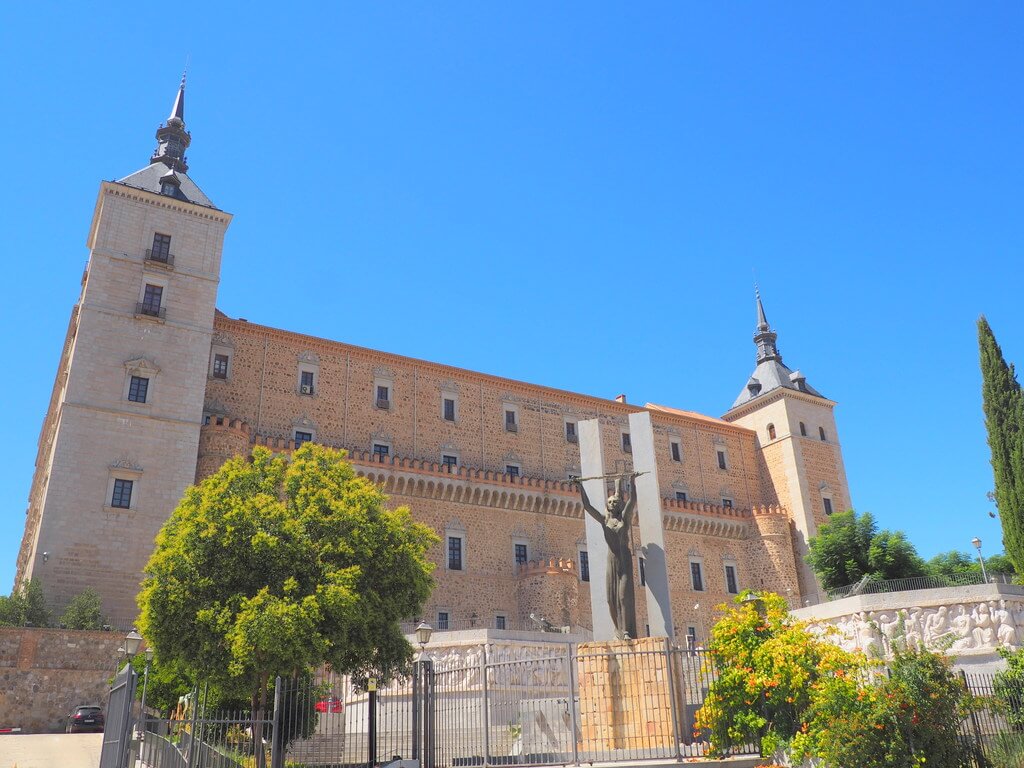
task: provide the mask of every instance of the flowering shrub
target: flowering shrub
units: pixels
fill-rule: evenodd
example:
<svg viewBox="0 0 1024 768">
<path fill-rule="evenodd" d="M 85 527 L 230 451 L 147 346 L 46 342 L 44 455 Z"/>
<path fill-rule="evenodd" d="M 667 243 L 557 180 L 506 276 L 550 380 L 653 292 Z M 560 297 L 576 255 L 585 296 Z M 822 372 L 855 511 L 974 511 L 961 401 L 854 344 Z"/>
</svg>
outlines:
<svg viewBox="0 0 1024 768">
<path fill-rule="evenodd" d="M 713 753 L 719 755 L 734 747 L 749 744 L 757 745 L 765 756 L 774 754 L 799 732 L 811 703 L 815 684 L 826 676 L 841 679 L 866 666 L 866 660 L 812 634 L 805 623 L 794 620 L 783 597 L 769 593 L 758 597 L 746 592 L 736 598 L 733 606 L 713 628 L 709 650 L 719 674 L 696 717 L 696 728 L 707 730 Z"/>
<path fill-rule="evenodd" d="M 970 696 L 959 679 L 951 673 L 946 659 L 928 651 L 898 650 L 889 667 L 888 676 L 880 676 L 873 680 L 867 677 L 834 676 L 818 681 L 804 727 L 792 743 L 793 754 L 817 758 L 821 765 L 833 768 L 856 765 L 860 768 L 917 768 L 922 765 L 950 768 L 975 765 L 968 746 L 958 736 L 959 723 L 965 715 Z"/>
<path fill-rule="evenodd" d="M 714 754 L 719 755 L 734 747 L 750 744 L 759 747 L 761 754 L 789 764 L 811 764 L 825 768 L 953 768 L 975 765 L 957 732 L 970 698 L 961 681 L 952 674 L 945 659 L 932 652 L 898 649 L 887 673 L 862 654 L 844 651 L 790 616 L 785 600 L 770 593 L 757 598 L 747 592 L 737 598 L 713 629 L 709 650 L 719 673 L 696 717 L 696 728 L 706 730 Z"/>
</svg>

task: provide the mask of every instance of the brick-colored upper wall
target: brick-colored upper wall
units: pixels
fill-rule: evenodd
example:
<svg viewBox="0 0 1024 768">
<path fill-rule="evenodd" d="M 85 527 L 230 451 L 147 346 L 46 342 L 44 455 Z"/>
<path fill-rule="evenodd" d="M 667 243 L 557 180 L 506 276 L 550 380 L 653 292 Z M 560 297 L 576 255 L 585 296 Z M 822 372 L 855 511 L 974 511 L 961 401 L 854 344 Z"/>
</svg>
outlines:
<svg viewBox="0 0 1024 768">
<path fill-rule="evenodd" d="M 207 410 L 245 421 L 254 435 L 291 439 L 296 429 L 313 432 L 318 443 L 368 450 L 376 440 L 390 443 L 392 454 L 438 462 L 443 454 L 456 454 L 461 464 L 502 472 L 508 464 L 519 464 L 523 475 L 562 480 L 579 469 L 578 445 L 565 440 L 565 420 L 602 419 L 606 471 L 631 467 L 631 456 L 621 449 L 621 432 L 627 428 L 629 414 L 639 407 L 481 374 L 269 328 L 220 316 L 216 317 L 214 346 L 230 351 L 230 377 L 226 380 L 208 379 Z M 729 497 L 738 508 L 777 502 L 764 498 L 755 437 L 750 430 L 714 420 L 652 411 L 663 497 L 672 498 L 679 489 L 690 499 L 718 504 Z M 316 366 L 316 390 L 313 396 L 299 394 L 300 355 Z M 442 419 L 442 393 L 456 393 L 457 417 L 455 424 Z M 391 407 L 387 411 L 376 407 L 376 381 L 389 382 Z M 518 409 L 519 429 L 513 434 L 503 428 L 506 405 Z M 669 440 L 678 440 L 682 449 L 682 461 L 671 460 Z M 728 455 L 728 470 L 718 469 L 717 452 L 722 447 Z"/>
</svg>

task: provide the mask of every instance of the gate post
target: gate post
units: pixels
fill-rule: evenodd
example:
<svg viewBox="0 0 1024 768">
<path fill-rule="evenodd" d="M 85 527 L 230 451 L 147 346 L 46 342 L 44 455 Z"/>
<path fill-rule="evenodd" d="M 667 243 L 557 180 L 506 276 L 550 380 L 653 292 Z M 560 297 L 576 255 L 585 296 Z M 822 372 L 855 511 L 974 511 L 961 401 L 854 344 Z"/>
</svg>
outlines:
<svg viewBox="0 0 1024 768">
<path fill-rule="evenodd" d="M 670 704 L 673 734 L 673 746 L 675 758 L 681 762 L 683 758 L 681 743 L 681 722 L 679 710 L 681 699 L 679 681 L 677 677 L 678 663 L 677 665 L 676 651 L 673 647 L 672 638 L 665 637 L 665 650 L 668 675 L 668 692 L 670 699 Z"/>
<path fill-rule="evenodd" d="M 423 768 L 434 768 L 435 764 L 435 694 L 433 661 L 429 659 L 423 661 L 424 667 L 424 753 Z"/>
<path fill-rule="evenodd" d="M 568 703 L 570 715 L 571 740 L 573 760 L 573 764 L 578 766 L 580 762 L 579 757 L 579 743 L 576 735 L 581 732 L 577 714 L 576 699 L 576 694 L 578 687 L 577 673 L 575 659 L 574 647 L 572 643 L 567 643 L 568 685 Z"/>
<path fill-rule="evenodd" d="M 485 650 L 480 662 L 483 714 L 484 736 L 484 747 L 483 762 L 484 766 L 489 766 L 490 750 L 490 727 L 489 704 L 488 669 Z"/>
<path fill-rule="evenodd" d="M 280 676 L 275 677 L 275 686 L 271 732 L 271 764 L 272 768 L 283 768 L 284 764 L 284 756 L 282 746 L 282 730 L 280 721 L 283 716 L 283 712 L 281 708 L 282 693 L 281 691 L 282 681 Z"/>
<path fill-rule="evenodd" d="M 423 700 L 422 680 L 423 674 L 422 661 L 413 662 L 412 688 L 411 699 L 412 730 L 411 759 L 415 761 L 420 759 L 422 754 L 422 710 Z"/>
<path fill-rule="evenodd" d="M 372 679 L 368 686 L 368 759 L 367 764 L 368 768 L 374 768 L 377 761 L 377 736 L 376 731 L 377 709 L 377 693 L 376 680 Z"/>
</svg>

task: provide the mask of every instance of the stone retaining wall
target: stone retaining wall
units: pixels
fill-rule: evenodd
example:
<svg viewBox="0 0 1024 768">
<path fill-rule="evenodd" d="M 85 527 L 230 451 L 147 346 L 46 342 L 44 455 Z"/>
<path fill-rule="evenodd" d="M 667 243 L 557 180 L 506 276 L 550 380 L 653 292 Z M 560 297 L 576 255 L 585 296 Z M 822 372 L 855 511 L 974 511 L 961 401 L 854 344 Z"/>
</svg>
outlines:
<svg viewBox="0 0 1024 768">
<path fill-rule="evenodd" d="M 99 704 L 105 711 L 109 680 L 112 675 L 124 633 L 112 632 L 25 628 L 0 628 L 0 727 L 21 727 L 25 733 L 61 732 L 66 727 L 67 717 L 74 707 L 84 704 Z"/>
</svg>

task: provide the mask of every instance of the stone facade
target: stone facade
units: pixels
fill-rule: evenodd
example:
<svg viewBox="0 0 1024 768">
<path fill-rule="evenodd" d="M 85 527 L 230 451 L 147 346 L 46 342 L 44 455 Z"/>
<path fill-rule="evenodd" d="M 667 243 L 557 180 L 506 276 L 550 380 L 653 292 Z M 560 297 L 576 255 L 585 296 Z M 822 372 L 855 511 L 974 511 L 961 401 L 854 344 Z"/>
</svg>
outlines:
<svg viewBox="0 0 1024 768">
<path fill-rule="evenodd" d="M 836 509 L 849 503 L 830 401 L 817 395 L 767 391 L 720 419 L 656 405 L 639 406 L 478 373 L 228 318 L 214 309 L 224 233 L 232 217 L 211 205 L 187 176 L 184 159 L 156 152 L 151 166 L 118 182 L 102 183 L 88 242 L 91 253 L 80 300 L 74 309 L 41 439 L 16 579 L 39 578 L 49 598 L 60 605 L 87 585 L 98 589 L 108 613 L 128 617 L 154 537 L 189 484 L 212 473 L 228 458 L 262 444 L 286 452 L 304 438 L 347 450 L 355 467 L 444 537 L 435 552 L 437 587 L 421 618 L 456 626 L 524 623 L 531 613 L 561 627 L 590 624 L 583 511 L 568 477 L 580 471 L 575 424 L 582 419 L 599 419 L 607 472 L 631 469 L 628 414 L 645 409 L 651 412 L 663 506 L 666 552 L 677 633 L 706 634 L 716 606 L 747 586 L 799 596 L 817 590 L 800 565 L 807 539 L 822 518 L 821 494 L 830 493 Z M 163 288 L 159 316 L 139 309 L 147 284 Z M 148 249 L 158 236 L 169 237 L 174 254 L 168 262 L 155 262 Z M 131 376 L 145 377 L 151 388 L 144 404 L 129 398 Z M 130 505 L 113 504 L 117 480 L 133 483 Z M 183 132 L 183 90 L 171 119 Z M 449 540 L 461 546 L 461 563 L 448 561 Z M 795 439 L 796 421 L 805 421 L 812 437 Z M 779 430 L 770 441 L 761 432 L 769 417 Z M 637 601 L 639 628 L 647 624 L 643 599 Z M 820 427 L 829 440 L 814 443 Z"/>
<path fill-rule="evenodd" d="M 124 633 L 22 628 L 0 628 L 0 727 L 21 727 L 25 733 L 60 732 L 66 727 L 68 714 L 78 705 L 96 704 L 105 707 L 108 690 L 107 680 L 113 675 L 119 648 L 124 641 Z"/>
</svg>

